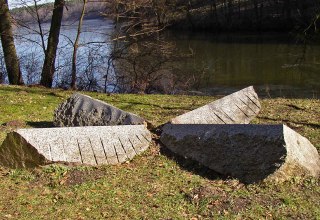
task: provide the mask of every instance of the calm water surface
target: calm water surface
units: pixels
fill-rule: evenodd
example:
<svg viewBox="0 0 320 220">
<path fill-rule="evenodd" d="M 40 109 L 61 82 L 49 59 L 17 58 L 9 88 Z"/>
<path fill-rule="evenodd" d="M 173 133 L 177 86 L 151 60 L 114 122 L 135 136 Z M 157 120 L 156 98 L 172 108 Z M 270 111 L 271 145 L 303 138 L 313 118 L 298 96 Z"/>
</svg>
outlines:
<svg viewBox="0 0 320 220">
<path fill-rule="evenodd" d="M 191 62 L 185 63 L 186 70 L 195 66 L 206 71 L 200 87 L 229 86 L 243 86 L 251 84 L 256 85 L 283 85 L 296 87 L 320 89 L 320 45 L 314 45 L 308 46 L 304 53 L 304 46 L 296 44 L 293 39 L 283 35 L 267 34 L 263 35 L 243 34 L 226 34 L 222 35 L 204 34 L 189 34 L 180 33 L 176 34 L 172 34 L 171 38 L 175 40 L 177 46 L 182 50 L 186 51 L 190 50 L 195 54 Z"/>
<path fill-rule="evenodd" d="M 267 34 L 262 35 L 252 34 L 227 34 L 221 35 L 200 33 L 194 34 L 179 32 L 171 32 L 166 34 L 167 40 L 174 42 L 177 48 L 184 53 L 193 53 L 193 57 L 187 61 L 181 61 L 179 68 L 189 76 L 200 77 L 200 83 L 197 89 L 208 89 L 221 86 L 226 87 L 243 87 L 249 85 L 255 85 L 259 86 L 268 85 L 278 85 L 320 91 L 320 45 L 314 45 L 308 46 L 305 51 L 303 45 L 298 45 L 291 39 L 285 35 Z M 99 20 L 89 20 L 84 22 L 83 31 L 81 43 L 92 42 L 100 42 L 105 41 L 110 43 L 108 35 L 112 34 L 113 26 L 111 22 Z M 62 30 L 59 47 L 59 55 L 70 55 L 72 51 L 68 38 L 74 39 L 76 34 L 76 25 L 65 25 Z M 37 54 L 37 59 L 41 64 L 43 57 L 40 47 L 32 46 L 31 43 L 21 37 L 17 42 L 18 51 L 21 56 L 28 57 L 28 54 Z M 99 50 L 106 55 L 109 53 L 109 46 L 101 46 Z M 39 38 L 34 35 L 30 35 L 24 34 L 34 40 L 39 42 Z M 80 49 L 80 53 L 87 54 L 87 49 Z M 20 29 L 19 34 L 24 33 Z M 102 65 L 105 60 L 101 59 Z"/>
</svg>

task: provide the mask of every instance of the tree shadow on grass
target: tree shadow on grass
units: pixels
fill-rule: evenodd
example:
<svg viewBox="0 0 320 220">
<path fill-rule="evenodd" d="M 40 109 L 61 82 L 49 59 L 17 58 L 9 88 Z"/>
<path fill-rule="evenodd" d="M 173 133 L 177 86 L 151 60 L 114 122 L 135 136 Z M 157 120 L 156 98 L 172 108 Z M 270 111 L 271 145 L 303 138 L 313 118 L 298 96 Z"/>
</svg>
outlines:
<svg viewBox="0 0 320 220">
<path fill-rule="evenodd" d="M 37 86 L 16 86 L 2 86 L 4 87 L 0 87 L 0 90 L 3 91 L 19 93 L 30 94 L 45 95 L 60 98 L 65 98 L 65 97 L 57 93 L 63 91 L 58 89 L 51 90 L 41 86 L 37 87 Z"/>
<path fill-rule="evenodd" d="M 285 123 L 291 123 L 300 125 L 307 126 L 311 127 L 315 129 L 320 129 L 320 124 L 313 123 L 301 122 L 297 121 L 293 121 L 286 119 L 282 119 L 282 122 Z M 258 116 L 257 118 L 260 119 L 268 120 L 272 121 L 276 121 L 276 122 L 280 120 L 269 117 Z"/>
<path fill-rule="evenodd" d="M 32 127 L 35 128 L 50 128 L 54 127 L 53 122 L 51 121 L 45 121 L 35 122 L 27 121 L 26 123 L 27 125 Z"/>
<path fill-rule="evenodd" d="M 117 103 L 126 104 L 126 106 L 124 108 L 128 109 L 133 107 L 137 105 L 142 105 L 146 106 L 155 107 L 160 109 L 171 110 L 179 110 L 190 111 L 194 109 L 192 108 L 184 108 L 180 106 L 174 107 L 167 106 L 161 105 L 150 103 L 145 102 L 131 101 L 126 101 L 125 103 L 122 101 L 112 101 L 113 103 Z"/>
</svg>

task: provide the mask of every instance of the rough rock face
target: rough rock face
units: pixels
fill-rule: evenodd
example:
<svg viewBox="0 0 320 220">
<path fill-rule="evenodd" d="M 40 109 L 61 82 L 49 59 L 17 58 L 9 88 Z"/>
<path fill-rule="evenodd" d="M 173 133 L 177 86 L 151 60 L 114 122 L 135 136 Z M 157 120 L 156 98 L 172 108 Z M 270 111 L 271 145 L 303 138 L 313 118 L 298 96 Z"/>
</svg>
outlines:
<svg viewBox="0 0 320 220">
<path fill-rule="evenodd" d="M 88 126 L 96 126 L 119 125 L 135 125 L 144 124 L 145 120 L 134 114 L 123 111 L 115 107 L 101 101 L 92 98 L 88 96 L 76 93 L 71 96 L 71 97 L 61 104 L 59 106 L 55 111 L 54 116 L 54 125 L 59 127 Z"/>
<path fill-rule="evenodd" d="M 252 86 L 251 86 L 218 100 L 199 108 L 179 116 L 169 121 L 173 124 L 247 124 L 260 112 L 261 106 L 259 102 L 258 97 Z"/>
<path fill-rule="evenodd" d="M 7 167 L 16 168 L 33 167 L 54 162 L 64 162 L 91 165 L 112 164 L 116 164 L 124 162 L 131 159 L 136 155 L 144 151 L 148 148 L 151 141 L 151 133 L 142 125 L 129 125 L 124 126 L 110 126 L 88 127 L 52 128 L 30 129 L 20 129 L 7 135 L 7 137 L 0 148 L 0 164 Z"/>
<path fill-rule="evenodd" d="M 163 144 L 174 152 L 184 157 L 193 159 L 210 168 L 222 174 L 229 175 L 237 178 L 244 182 L 249 183 L 256 182 L 268 178 L 275 180 L 282 181 L 292 176 L 301 175 L 306 175 L 319 176 L 320 172 L 320 162 L 319 155 L 315 147 L 304 137 L 284 125 L 185 125 L 180 125 L 168 124 L 163 127 L 163 132 L 160 139 Z"/>
</svg>

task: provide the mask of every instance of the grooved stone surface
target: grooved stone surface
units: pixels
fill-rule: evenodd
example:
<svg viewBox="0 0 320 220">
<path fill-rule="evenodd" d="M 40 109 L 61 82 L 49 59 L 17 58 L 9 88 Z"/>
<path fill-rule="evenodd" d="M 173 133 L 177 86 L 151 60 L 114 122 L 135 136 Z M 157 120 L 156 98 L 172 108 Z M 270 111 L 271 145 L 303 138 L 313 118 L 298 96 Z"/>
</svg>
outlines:
<svg viewBox="0 0 320 220">
<path fill-rule="evenodd" d="M 54 125 L 58 127 L 89 126 L 96 126 L 119 125 L 139 125 L 145 123 L 144 119 L 134 114 L 126 112 L 108 104 L 99 100 L 91 98 L 91 97 L 77 93 L 74 94 L 64 102 L 60 104 L 54 113 Z"/>
<path fill-rule="evenodd" d="M 194 110 L 179 116 L 169 121 L 173 124 L 247 124 L 260 112 L 261 106 L 257 95 L 252 86 L 251 86 L 220 99 Z"/>
<path fill-rule="evenodd" d="M 268 178 L 275 180 L 282 181 L 292 176 L 301 175 L 306 175 L 319 176 L 320 172 L 320 164 L 319 155 L 315 147 L 304 137 L 300 135 L 285 125 L 198 125 L 193 124 L 185 125 L 180 125 L 168 124 L 163 127 L 163 131 L 160 139 L 163 144 L 174 152 L 184 157 L 195 160 L 219 173 L 232 176 L 237 178 L 244 182 L 250 183 L 259 181 Z"/>
<path fill-rule="evenodd" d="M 142 125 L 126 125 L 122 126 L 110 126 L 88 127 L 56 128 L 26 129 L 20 129 L 7 135 L 7 137 L 0 148 L 0 164 L 6 166 L 14 168 L 32 167 L 54 162 L 65 162 L 91 165 L 112 164 L 122 163 L 133 158 L 136 155 L 146 150 L 151 142 L 151 133 Z"/>
</svg>

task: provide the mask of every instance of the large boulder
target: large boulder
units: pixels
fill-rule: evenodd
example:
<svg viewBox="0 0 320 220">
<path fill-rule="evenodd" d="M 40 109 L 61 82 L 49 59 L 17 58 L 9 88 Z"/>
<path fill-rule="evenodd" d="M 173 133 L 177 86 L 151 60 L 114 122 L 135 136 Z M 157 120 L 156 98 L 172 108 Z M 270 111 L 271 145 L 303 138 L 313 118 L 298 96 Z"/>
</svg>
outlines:
<svg viewBox="0 0 320 220">
<path fill-rule="evenodd" d="M 300 135 L 285 125 L 183 125 L 168 124 L 163 127 L 163 131 L 160 140 L 165 146 L 174 152 L 186 158 L 193 159 L 219 173 L 237 178 L 244 182 L 249 183 L 255 182 L 266 179 L 271 179 L 281 181 L 293 176 L 304 175 L 319 176 L 320 172 L 320 164 L 319 155 L 315 147 L 304 137 Z"/>
<path fill-rule="evenodd" d="M 33 167 L 55 162 L 62 162 L 91 165 L 114 164 L 122 163 L 133 158 L 136 155 L 146 150 L 151 142 L 151 133 L 142 125 L 127 125 L 123 126 L 112 126 L 80 127 L 51 128 L 31 129 L 20 129 L 7 135 L 7 137 L 0 148 L 0 164 L 7 167 L 16 168 Z"/>
<path fill-rule="evenodd" d="M 134 114 L 126 112 L 106 103 L 101 101 L 82 94 L 77 93 L 74 94 L 64 102 L 60 104 L 54 113 L 54 125 L 59 127 L 88 126 L 98 126 L 121 125 L 138 125 L 146 123 L 144 119 Z"/>
<path fill-rule="evenodd" d="M 186 113 L 175 118 L 170 121 L 173 124 L 247 124 L 260 112 L 261 106 L 257 95 L 252 86 L 251 86 L 220 99 L 199 108 L 192 111 Z"/>
</svg>

